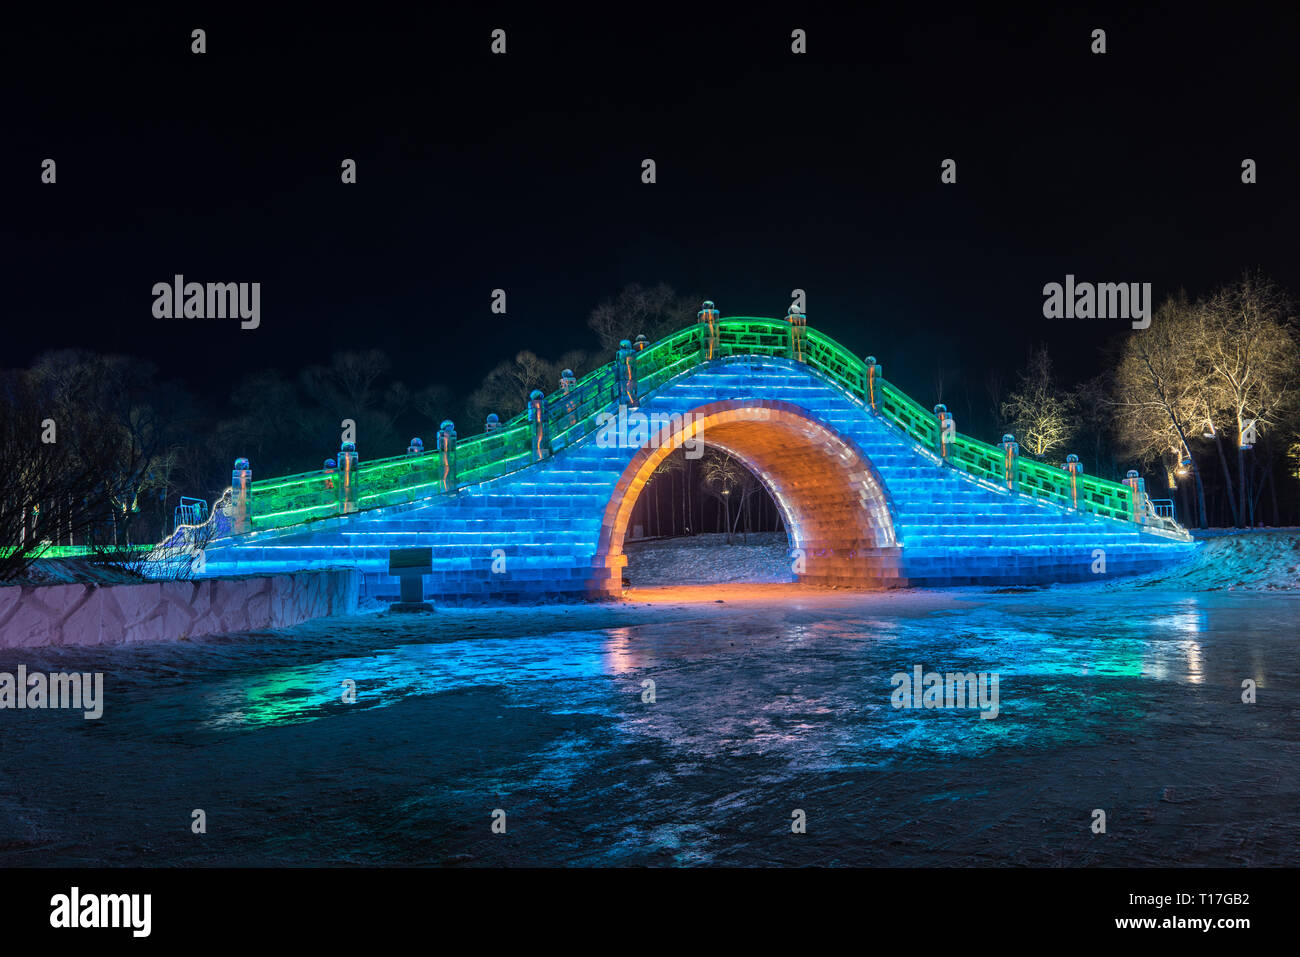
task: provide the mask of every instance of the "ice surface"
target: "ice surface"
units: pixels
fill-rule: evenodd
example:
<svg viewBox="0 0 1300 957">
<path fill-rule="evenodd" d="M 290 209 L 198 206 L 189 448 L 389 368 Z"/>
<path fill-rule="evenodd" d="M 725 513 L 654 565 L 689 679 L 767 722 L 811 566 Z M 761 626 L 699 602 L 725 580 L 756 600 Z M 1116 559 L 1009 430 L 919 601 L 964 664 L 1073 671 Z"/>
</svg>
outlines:
<svg viewBox="0 0 1300 957">
<path fill-rule="evenodd" d="M 854 594 L 774 586 L 722 586 L 722 602 L 673 598 L 617 605 L 442 610 L 431 616 L 372 615 L 322 620 L 280 632 L 154 646 L 0 652 L 0 669 L 105 671 L 105 715 L 95 723 L 74 712 L 0 712 L 5 724 L 0 764 L 0 864 L 85 865 L 459 864 L 1294 865 L 1300 862 L 1295 796 L 1300 789 L 1300 673 L 1295 652 L 1296 596 L 1066 586 L 1001 593 L 979 589 Z M 892 708 L 890 675 L 914 667 L 1000 673 L 1000 715 L 989 721 L 970 711 Z M 207 810 L 211 829 L 201 842 L 187 831 L 191 807 Z M 490 813 L 507 810 L 508 835 L 490 834 Z M 1091 811 L 1107 810 L 1108 834 L 1090 833 Z M 807 812 L 808 834 L 790 833 L 791 811 Z M 1257 682 L 1258 704 L 1241 703 L 1242 680 Z M 339 700 L 344 679 L 357 682 L 357 703 Z M 656 702 L 642 702 L 646 680 L 655 681 Z"/>
</svg>

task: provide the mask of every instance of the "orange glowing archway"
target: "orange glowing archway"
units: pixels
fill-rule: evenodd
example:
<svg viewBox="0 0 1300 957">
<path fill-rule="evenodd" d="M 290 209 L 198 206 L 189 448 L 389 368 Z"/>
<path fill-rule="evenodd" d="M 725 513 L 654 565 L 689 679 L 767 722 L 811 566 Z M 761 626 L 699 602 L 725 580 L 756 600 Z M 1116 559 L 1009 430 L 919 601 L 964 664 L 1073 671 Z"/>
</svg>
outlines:
<svg viewBox="0 0 1300 957">
<path fill-rule="evenodd" d="M 658 427 L 638 449 L 619 479 L 604 514 L 595 561 L 597 572 L 594 590 L 603 595 L 619 595 L 622 585 L 622 570 L 627 561 L 623 546 L 633 507 L 647 481 L 664 458 L 693 437 L 721 449 L 744 463 L 764 486 L 781 511 L 794 548 L 801 550 L 800 581 L 865 587 L 903 583 L 897 578 L 898 552 L 891 505 L 884 486 L 871 463 L 856 446 L 812 418 L 806 410 L 792 403 L 767 400 L 733 400 L 703 405 Z"/>
</svg>

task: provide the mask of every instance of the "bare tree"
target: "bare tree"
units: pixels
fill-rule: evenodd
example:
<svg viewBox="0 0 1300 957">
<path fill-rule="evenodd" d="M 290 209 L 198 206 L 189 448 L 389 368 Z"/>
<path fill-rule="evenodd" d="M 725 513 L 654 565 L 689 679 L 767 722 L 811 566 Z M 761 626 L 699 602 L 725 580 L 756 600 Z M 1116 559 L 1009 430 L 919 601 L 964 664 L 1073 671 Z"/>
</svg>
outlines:
<svg viewBox="0 0 1300 957">
<path fill-rule="evenodd" d="M 654 487 L 656 515 L 655 520 L 657 534 L 662 534 L 662 526 L 660 522 L 658 494 L 661 486 L 666 485 L 669 493 L 669 503 L 670 521 L 673 521 L 671 511 L 673 490 L 676 484 L 676 477 L 684 466 L 684 460 L 670 453 L 658 464 L 647 482 L 647 488 Z"/>
<path fill-rule="evenodd" d="M 1221 413 L 1235 428 L 1237 468 L 1237 497 L 1234 510 L 1238 525 L 1253 524 L 1253 497 L 1248 497 L 1245 449 L 1257 443 L 1256 435 L 1296 409 L 1300 357 L 1291 322 L 1289 297 L 1276 283 L 1258 273 L 1245 272 L 1238 281 L 1218 287 L 1195 311 L 1196 323 L 1195 345 L 1204 371 L 1204 404 L 1208 420 Z"/>
<path fill-rule="evenodd" d="M 1040 457 L 1062 447 L 1074 431 L 1072 396 L 1058 387 L 1054 380 L 1050 356 L 1045 345 L 1031 350 L 1027 365 L 1020 373 L 1017 388 L 1009 394 L 1001 409 L 1004 420 L 1023 448 L 1031 454 Z"/>
<path fill-rule="evenodd" d="M 81 537 L 92 545 L 106 545 L 120 507 L 138 502 L 141 487 L 146 487 L 163 437 L 148 406 L 139 401 L 140 389 L 151 370 L 119 357 L 94 357 L 84 353 L 64 352 L 45 355 L 32 372 L 12 372 L 0 376 L 0 472 L 6 479 L 0 486 L 0 581 L 20 576 L 52 542 Z"/>
<path fill-rule="evenodd" d="M 587 325 L 595 332 L 605 354 L 612 356 L 621 340 L 643 335 L 651 342 L 694 322 L 701 302 L 697 297 L 677 295 L 671 287 L 662 282 L 652 287 L 645 287 L 635 283 L 628 285 L 613 299 L 602 302 L 590 314 Z"/>
<path fill-rule="evenodd" d="M 421 417 L 436 426 L 450 416 L 453 399 L 452 390 L 440 384 L 432 384 L 415 391 L 411 396 L 411 405 Z M 477 430 L 470 428 L 466 434 L 471 434 Z M 469 423 L 462 423 L 462 428 Z"/>
<path fill-rule="evenodd" d="M 1183 292 L 1161 304 L 1148 330 L 1135 331 L 1128 340 L 1116 372 L 1116 430 L 1127 452 L 1145 462 L 1162 461 L 1167 472 L 1186 463 L 1195 477 L 1200 525 L 1207 524 L 1204 485 L 1196 451 L 1197 444 L 1209 439 L 1220 464 L 1229 512 L 1235 526 L 1253 524 L 1258 491 L 1252 493 L 1245 461 L 1245 449 L 1258 441 L 1257 432 L 1288 427 L 1300 405 L 1297 380 L 1300 375 L 1300 354 L 1289 313 L 1289 298 L 1275 283 L 1257 273 L 1246 273 L 1236 282 L 1220 286 L 1208 296 L 1193 303 Z M 1225 438 L 1237 445 L 1235 477 L 1224 446 Z M 1271 443 L 1265 443 L 1265 462 L 1271 466 Z"/>
<path fill-rule="evenodd" d="M 1192 445 L 1194 430 L 1203 415 L 1203 403 L 1196 364 L 1194 307 L 1181 295 L 1168 299 L 1157 310 L 1148 329 L 1132 331 L 1124 346 L 1114 376 L 1115 430 L 1123 452 L 1144 461 L 1160 460 L 1171 453 L 1189 464 L 1196 486 L 1199 525 L 1203 528 L 1207 525 L 1204 484 Z"/>
<path fill-rule="evenodd" d="M 1001 419 L 1001 410 L 1004 400 L 1005 389 L 1001 378 L 995 369 L 990 368 L 987 372 L 982 384 L 988 403 L 986 410 L 992 421 L 996 422 Z"/>
<path fill-rule="evenodd" d="M 410 392 L 402 382 L 389 379 L 390 360 L 382 350 L 374 349 L 362 352 L 343 351 L 333 355 L 330 366 L 315 366 L 305 369 L 300 378 L 303 391 L 319 408 L 326 418 L 311 432 L 337 436 L 340 421 L 351 419 L 357 424 L 358 450 L 364 445 L 369 448 L 368 458 L 378 458 L 398 453 L 404 446 L 404 438 L 396 431 L 397 420 L 411 402 Z"/>
<path fill-rule="evenodd" d="M 500 363 L 487 374 L 481 384 L 469 397 L 466 403 L 467 412 L 479 426 L 488 413 L 496 413 L 505 421 L 526 408 L 531 392 L 536 389 L 548 394 L 556 390 L 562 372 L 567 369 L 580 376 L 593 364 L 592 356 L 584 351 L 575 350 L 567 352 L 554 361 L 545 359 L 528 350 L 521 350 L 512 361 Z M 463 434 L 473 434 L 478 428 L 465 429 Z"/>
<path fill-rule="evenodd" d="M 521 350 L 512 361 L 500 363 L 489 372 L 467 401 L 467 412 L 477 422 L 481 422 L 488 413 L 497 413 L 503 422 L 524 409 L 533 390 L 538 388 L 545 393 L 555 389 L 553 365 L 529 350 Z"/>
<path fill-rule="evenodd" d="M 701 460 L 702 489 L 723 506 L 727 544 L 731 544 L 733 534 L 746 504 L 759 488 L 758 481 L 746 467 L 731 456 L 717 449 L 708 448 Z M 731 516 L 733 506 L 736 510 L 734 521 Z"/>
<path fill-rule="evenodd" d="M 295 381 L 274 370 L 249 372 L 233 386 L 230 397 L 235 414 L 216 425 L 211 445 L 222 450 L 220 459 L 211 463 L 221 488 L 225 487 L 228 471 L 235 457 L 249 457 L 256 474 L 273 475 L 302 471 L 313 459 L 317 463 L 333 450 L 338 433 L 338 420 L 317 410 L 308 408 L 302 400 L 301 391 Z"/>
<path fill-rule="evenodd" d="M 665 475 L 670 479 L 672 488 L 681 490 L 677 496 L 680 505 L 682 534 L 688 534 L 690 530 L 690 460 L 686 459 L 684 449 L 678 448 L 665 457 L 655 471 L 655 475 Z M 677 522 L 674 518 L 673 527 L 676 532 Z"/>
<path fill-rule="evenodd" d="M 1106 478 L 1116 478 L 1117 464 L 1114 458 L 1110 439 L 1113 431 L 1114 410 L 1112 401 L 1110 376 L 1103 374 L 1081 382 L 1073 390 L 1072 401 L 1076 429 L 1073 438 L 1078 446 L 1074 451 L 1082 453 L 1087 471 Z"/>
</svg>

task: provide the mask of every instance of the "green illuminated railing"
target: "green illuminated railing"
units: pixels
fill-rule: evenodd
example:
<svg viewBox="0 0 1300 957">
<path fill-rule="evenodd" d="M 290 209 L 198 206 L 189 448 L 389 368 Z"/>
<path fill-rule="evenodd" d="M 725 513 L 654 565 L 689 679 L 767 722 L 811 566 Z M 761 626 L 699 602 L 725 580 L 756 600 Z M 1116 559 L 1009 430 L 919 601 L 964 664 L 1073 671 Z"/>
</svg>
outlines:
<svg viewBox="0 0 1300 957">
<path fill-rule="evenodd" d="M 587 374 L 566 392 L 560 389 L 541 400 L 540 433 L 537 412 L 527 409 L 494 431 L 458 440 L 446 455 L 437 449 L 362 463 L 356 468 L 347 491 L 341 473 L 311 472 L 250 483 L 249 499 L 251 530 L 284 527 L 353 511 L 405 503 L 494 479 L 522 469 L 596 431 L 599 415 L 618 403 L 620 379 L 618 362 L 611 362 Z M 816 329 L 801 328 L 797 350 L 790 322 L 760 317 L 733 317 L 717 321 L 714 341 L 709 343 L 707 326 L 698 324 L 682 329 L 633 354 L 638 401 L 711 356 L 793 357 L 800 353 L 804 361 L 918 443 L 942 456 L 950 466 L 993 483 L 1006 484 L 1005 450 L 958 433 L 943 441 L 937 417 L 878 374 L 872 378 L 867 363 Z M 1134 519 L 1133 492 L 1128 485 L 1077 474 L 1073 493 L 1069 472 L 1021 456 L 1014 465 L 1017 491 L 1057 504 L 1078 509 L 1118 519 Z"/>
<path fill-rule="evenodd" d="M 138 552 L 147 552 L 156 546 L 148 544 L 138 544 L 115 546 L 102 546 L 98 548 L 85 545 L 76 545 L 72 546 L 45 544 L 35 551 L 35 558 L 42 559 L 93 557 L 107 553 Z M 0 547 L 0 557 L 9 557 L 16 549 L 12 546 Z"/>
</svg>

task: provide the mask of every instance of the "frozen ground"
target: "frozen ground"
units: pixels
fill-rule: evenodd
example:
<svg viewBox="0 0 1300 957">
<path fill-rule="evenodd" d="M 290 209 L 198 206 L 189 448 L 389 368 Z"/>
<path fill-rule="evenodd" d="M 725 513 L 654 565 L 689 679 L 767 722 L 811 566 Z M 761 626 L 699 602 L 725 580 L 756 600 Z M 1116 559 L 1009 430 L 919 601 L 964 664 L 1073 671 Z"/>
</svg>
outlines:
<svg viewBox="0 0 1300 957">
<path fill-rule="evenodd" d="M 619 605 L 444 610 L 429 616 L 372 615 L 319 621 L 284 631 L 147 647 L 3 653 L 0 669 L 104 671 L 107 702 L 103 719 L 86 722 L 78 712 L 0 711 L 0 865 L 960 865 L 1300 865 L 1300 677 L 1294 632 L 1300 597 L 1287 594 L 1196 593 L 1083 586 L 999 593 L 973 589 L 938 592 L 849 593 L 776 585 L 632 590 L 633 601 Z M 904 710 L 891 707 L 891 675 L 929 669 L 999 674 L 999 717 L 983 721 L 974 710 Z M 1258 704 L 1240 702 L 1242 679 L 1258 683 Z M 207 812 L 208 834 L 189 831 L 194 808 Z M 1107 813 L 1107 834 L 1088 830 L 1098 807 Z M 505 810 L 508 832 L 493 835 L 491 813 Z M 807 815 L 807 834 L 790 832 L 795 809 Z M 347 680 L 356 681 L 356 704 L 339 700 Z M 649 680 L 657 700 L 642 701 Z"/>
</svg>

